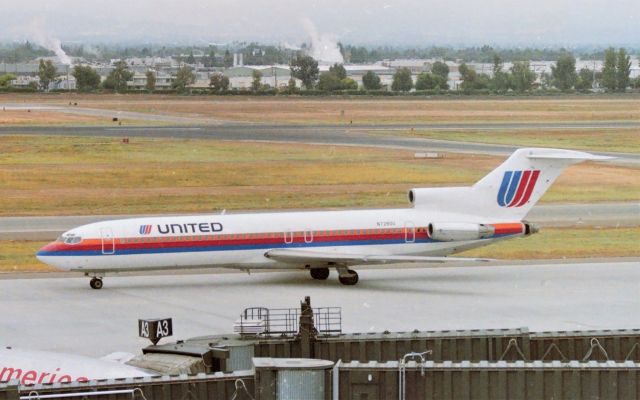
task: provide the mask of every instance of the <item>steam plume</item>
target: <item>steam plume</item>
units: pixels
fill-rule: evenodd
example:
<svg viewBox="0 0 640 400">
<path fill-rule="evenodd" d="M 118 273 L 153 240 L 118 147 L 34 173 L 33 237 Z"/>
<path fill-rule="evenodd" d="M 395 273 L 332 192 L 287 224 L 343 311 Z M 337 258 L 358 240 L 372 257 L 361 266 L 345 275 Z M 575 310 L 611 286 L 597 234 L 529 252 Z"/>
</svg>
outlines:
<svg viewBox="0 0 640 400">
<path fill-rule="evenodd" d="M 44 20 L 41 18 L 34 18 L 27 28 L 29 35 L 35 43 L 54 52 L 60 63 L 68 65 L 72 65 L 72 60 L 61 47 L 61 43 L 59 39 L 50 37 L 46 32 L 44 25 Z"/>
<path fill-rule="evenodd" d="M 306 32 L 309 36 L 311 40 L 311 47 L 309 50 L 309 55 L 320 62 L 329 63 L 343 63 L 344 60 L 334 35 L 328 34 L 324 34 L 320 35 L 312 21 L 307 18 L 302 18 L 301 22 Z"/>
</svg>

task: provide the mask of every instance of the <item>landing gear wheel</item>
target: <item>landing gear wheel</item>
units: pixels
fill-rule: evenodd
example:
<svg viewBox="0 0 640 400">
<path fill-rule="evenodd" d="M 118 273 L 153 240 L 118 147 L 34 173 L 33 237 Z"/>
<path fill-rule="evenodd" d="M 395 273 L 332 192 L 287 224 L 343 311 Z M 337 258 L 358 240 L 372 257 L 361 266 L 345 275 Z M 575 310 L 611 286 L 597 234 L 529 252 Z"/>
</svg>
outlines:
<svg viewBox="0 0 640 400">
<path fill-rule="evenodd" d="M 90 280 L 90 287 L 97 290 L 102 288 L 103 286 L 103 282 L 101 278 L 100 278 L 95 277 Z"/>
<path fill-rule="evenodd" d="M 310 271 L 311 277 L 316 280 L 325 280 L 329 277 L 330 273 L 329 268 L 312 268 Z"/>
<path fill-rule="evenodd" d="M 347 270 L 347 274 L 341 275 L 339 275 L 339 282 L 344 285 L 354 285 L 358 283 L 359 278 L 357 272 L 356 272 L 352 270 Z"/>
</svg>

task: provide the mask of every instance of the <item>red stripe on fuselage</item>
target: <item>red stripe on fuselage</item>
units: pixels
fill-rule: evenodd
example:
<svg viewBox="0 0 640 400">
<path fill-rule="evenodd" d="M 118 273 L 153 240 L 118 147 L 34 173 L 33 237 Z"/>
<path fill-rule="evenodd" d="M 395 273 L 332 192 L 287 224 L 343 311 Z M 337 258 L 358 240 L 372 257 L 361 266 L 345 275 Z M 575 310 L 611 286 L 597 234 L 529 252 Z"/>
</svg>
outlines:
<svg viewBox="0 0 640 400">
<path fill-rule="evenodd" d="M 266 233 L 228 234 L 222 235 L 194 235 L 163 237 L 154 236 L 116 239 L 116 250 L 161 248 L 170 247 L 176 248 L 189 247 L 241 246 L 254 245 L 279 245 L 285 243 L 285 232 L 272 232 Z M 343 242 L 349 242 L 373 240 L 405 240 L 405 229 L 375 230 L 365 230 L 315 231 L 312 236 L 308 231 L 305 241 L 305 232 L 294 232 L 291 244 Z M 80 243 L 72 245 L 61 242 L 52 242 L 41 249 L 50 252 L 63 251 L 102 251 L 102 239 L 85 239 Z M 415 240 L 427 240 L 428 236 L 426 228 L 416 228 Z M 290 233 L 286 232 L 286 239 L 291 238 Z M 411 239 L 414 234 L 408 233 Z M 349 233 L 351 232 L 364 232 L 362 233 Z"/>
</svg>

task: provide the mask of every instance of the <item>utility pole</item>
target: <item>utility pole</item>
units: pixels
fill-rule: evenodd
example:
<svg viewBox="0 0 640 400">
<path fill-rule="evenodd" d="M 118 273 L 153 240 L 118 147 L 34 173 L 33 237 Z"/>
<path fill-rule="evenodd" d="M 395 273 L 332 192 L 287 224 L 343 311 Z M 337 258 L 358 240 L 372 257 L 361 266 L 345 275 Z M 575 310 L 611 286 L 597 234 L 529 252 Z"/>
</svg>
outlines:
<svg viewBox="0 0 640 400">
<path fill-rule="evenodd" d="M 274 78 L 274 85 L 276 89 L 278 88 L 277 79 L 277 70 L 276 66 L 272 66 L 272 70 Z"/>
</svg>

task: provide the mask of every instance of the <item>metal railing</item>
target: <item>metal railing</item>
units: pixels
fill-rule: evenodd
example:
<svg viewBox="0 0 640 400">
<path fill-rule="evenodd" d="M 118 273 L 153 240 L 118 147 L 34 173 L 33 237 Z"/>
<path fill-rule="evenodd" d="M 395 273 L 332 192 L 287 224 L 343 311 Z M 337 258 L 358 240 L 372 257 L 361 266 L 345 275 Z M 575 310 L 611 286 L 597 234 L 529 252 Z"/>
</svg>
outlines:
<svg viewBox="0 0 640 400">
<path fill-rule="evenodd" d="M 234 332 L 243 335 L 269 335 L 292 336 L 299 333 L 299 321 L 301 312 L 298 308 L 278 309 L 269 309 L 262 307 L 246 308 L 242 313 L 239 320 L 234 323 Z M 340 307 L 321 307 L 319 308 L 312 308 L 315 328 L 317 333 L 323 335 L 342 334 L 342 320 Z"/>
</svg>

